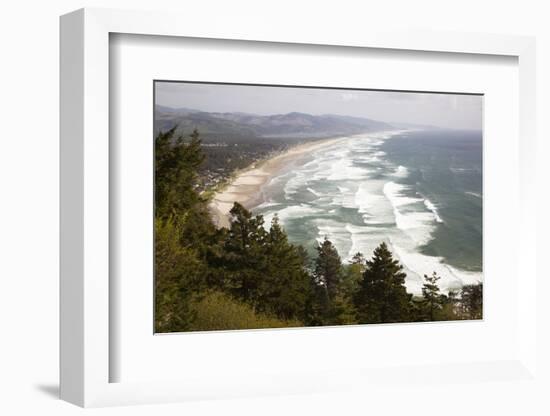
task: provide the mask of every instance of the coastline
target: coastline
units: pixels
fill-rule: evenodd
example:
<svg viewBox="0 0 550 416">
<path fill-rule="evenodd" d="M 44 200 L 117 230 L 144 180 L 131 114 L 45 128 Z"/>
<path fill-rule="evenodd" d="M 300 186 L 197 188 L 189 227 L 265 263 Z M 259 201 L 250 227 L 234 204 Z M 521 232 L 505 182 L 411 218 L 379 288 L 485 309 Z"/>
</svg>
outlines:
<svg viewBox="0 0 550 416">
<path fill-rule="evenodd" d="M 265 160 L 257 162 L 242 170 L 237 171 L 233 179 L 222 189 L 213 195 L 208 206 L 211 216 L 216 226 L 220 228 L 229 226 L 229 212 L 233 206 L 234 202 L 238 202 L 248 209 L 258 204 L 261 197 L 260 191 L 263 186 L 289 162 L 296 158 L 313 151 L 347 140 L 352 136 L 341 136 L 298 144 L 277 155 Z"/>
</svg>

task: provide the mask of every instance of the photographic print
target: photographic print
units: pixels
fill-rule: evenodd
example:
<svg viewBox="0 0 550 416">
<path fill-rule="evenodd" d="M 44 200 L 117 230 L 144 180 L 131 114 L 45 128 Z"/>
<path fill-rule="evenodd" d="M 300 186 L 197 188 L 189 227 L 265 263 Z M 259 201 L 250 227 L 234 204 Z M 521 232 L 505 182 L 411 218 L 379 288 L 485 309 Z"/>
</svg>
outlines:
<svg viewBox="0 0 550 416">
<path fill-rule="evenodd" d="M 483 244 L 483 95 L 476 94 L 440 93 L 169 81 L 154 81 L 155 247 L 155 333 L 468 320 L 483 319 Z"/>
</svg>

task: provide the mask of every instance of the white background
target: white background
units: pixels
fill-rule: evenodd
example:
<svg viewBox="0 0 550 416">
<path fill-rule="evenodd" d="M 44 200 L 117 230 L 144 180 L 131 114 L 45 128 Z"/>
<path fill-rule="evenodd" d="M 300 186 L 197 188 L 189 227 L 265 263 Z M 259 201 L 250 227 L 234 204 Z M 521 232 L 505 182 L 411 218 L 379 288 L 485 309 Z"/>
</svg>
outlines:
<svg viewBox="0 0 550 416">
<path fill-rule="evenodd" d="M 3 4 L 0 16 L 2 50 L 1 77 L 2 150 L 0 154 L 0 174 L 3 198 L 0 204 L 0 276 L 4 284 L 0 292 L 0 313 L 3 331 L 0 346 L 0 414 L 74 414 L 83 410 L 57 400 L 58 330 L 58 15 L 85 6 L 182 10 L 192 19 L 204 19 L 206 25 L 212 13 L 227 15 L 238 26 L 239 20 L 267 14 L 281 23 L 281 31 L 286 24 L 303 22 L 305 31 L 309 19 L 326 22 L 327 31 L 338 30 L 338 25 L 392 25 L 450 30 L 538 35 L 538 72 L 539 190 L 548 192 L 548 175 L 542 165 L 549 155 L 549 128 L 544 124 L 550 111 L 550 30 L 544 1 L 414 1 L 356 2 L 340 0 L 336 2 L 306 1 L 249 2 L 234 0 L 227 2 L 138 1 L 69 1 L 53 0 L 48 2 L 24 1 Z M 398 412 L 436 414 L 548 414 L 548 402 L 543 409 L 542 391 L 534 391 L 527 385 L 491 384 L 471 386 L 459 383 L 451 389 L 435 386 L 427 392 L 412 388 L 396 397 L 388 386 L 387 397 L 369 397 L 368 390 L 361 395 L 344 392 L 320 395 L 189 403 L 185 404 L 93 410 L 101 414 L 221 414 L 343 414 L 347 413 L 394 414 Z M 549 248 L 542 238 L 548 231 L 548 220 L 541 215 L 547 210 L 549 197 L 541 194 L 539 202 L 539 249 L 543 255 Z M 548 328 L 548 306 L 540 305 L 540 316 Z M 539 334 L 546 350 L 550 351 L 548 330 Z M 540 365 L 548 370 L 548 352 L 539 355 Z M 541 281 L 538 292 L 550 293 L 548 281 Z M 373 409 L 374 402 L 385 406 Z"/>
</svg>

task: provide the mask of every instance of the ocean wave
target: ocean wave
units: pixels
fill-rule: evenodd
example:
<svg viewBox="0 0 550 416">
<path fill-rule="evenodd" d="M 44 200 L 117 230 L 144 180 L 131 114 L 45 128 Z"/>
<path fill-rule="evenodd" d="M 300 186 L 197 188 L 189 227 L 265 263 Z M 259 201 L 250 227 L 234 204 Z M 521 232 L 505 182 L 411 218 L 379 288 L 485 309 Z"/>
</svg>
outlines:
<svg viewBox="0 0 550 416">
<path fill-rule="evenodd" d="M 301 204 L 299 205 L 295 205 L 289 206 L 279 210 L 270 211 L 264 214 L 264 227 L 268 230 L 274 216 L 277 215 L 281 223 L 284 225 L 288 223 L 288 220 L 295 218 L 303 218 L 312 217 L 318 214 L 323 213 L 323 210 L 316 208 L 312 207 L 307 204 Z"/>
<path fill-rule="evenodd" d="M 478 193 L 474 192 L 467 191 L 463 193 L 465 193 L 465 194 L 473 196 L 477 198 L 482 198 L 482 195 Z"/>
<path fill-rule="evenodd" d="M 308 183 L 308 177 L 303 174 L 299 172 L 296 172 L 295 175 L 286 182 L 283 189 L 287 199 L 298 192 L 302 187 Z"/>
<path fill-rule="evenodd" d="M 354 193 L 349 191 L 347 192 L 340 192 L 333 195 L 330 204 L 331 206 L 335 206 L 352 209 L 357 208 L 355 200 Z"/>
<path fill-rule="evenodd" d="M 408 176 L 409 172 L 407 168 L 403 166 L 399 165 L 401 166 L 398 166 L 393 174 L 393 176 L 400 178 L 405 178 Z"/>
<path fill-rule="evenodd" d="M 348 252 L 351 246 L 351 235 L 346 226 L 347 224 L 339 222 L 335 220 L 327 219 L 314 219 L 314 223 L 317 229 L 317 236 L 316 240 L 320 245 L 326 236 L 335 246 L 339 254 L 346 253 Z"/>
<path fill-rule="evenodd" d="M 309 187 L 306 189 L 314 195 L 318 197 L 324 196 L 323 195 L 323 194 L 319 192 L 318 192 L 313 189 Z"/>
<path fill-rule="evenodd" d="M 372 214 L 378 209 L 382 208 L 384 197 L 375 189 L 373 189 L 373 185 L 367 182 L 362 182 L 359 186 L 357 190 L 354 195 L 354 201 L 359 213 L 364 214 Z"/>
<path fill-rule="evenodd" d="M 454 173 L 457 174 L 469 173 L 472 172 L 478 173 L 481 171 L 477 168 L 466 168 L 450 167 L 449 170 Z"/>
<path fill-rule="evenodd" d="M 361 167 L 353 166 L 351 159 L 341 159 L 332 163 L 328 172 L 326 179 L 331 181 L 354 180 L 366 179 L 368 176 L 369 170 Z"/>
<path fill-rule="evenodd" d="M 257 209 L 263 209 L 282 205 L 282 203 L 272 201 L 271 199 L 270 201 L 266 201 L 260 204 L 255 208 Z"/>
<path fill-rule="evenodd" d="M 437 223 L 442 223 L 444 222 L 439 215 L 437 208 L 430 200 L 426 198 L 424 201 L 425 206 L 432 212 Z"/>
<path fill-rule="evenodd" d="M 387 198 L 391 201 L 392 205 L 398 207 L 424 201 L 422 198 L 417 198 L 404 195 L 404 191 L 405 192 L 411 189 L 409 185 L 400 184 L 392 181 L 388 181 L 384 186 L 383 191 Z"/>
<path fill-rule="evenodd" d="M 407 274 L 406 287 L 413 293 L 420 294 L 424 275 L 430 275 L 435 271 L 441 278 L 439 285 L 440 289 L 444 292 L 458 289 L 464 285 L 469 284 L 473 284 L 484 280 L 481 272 L 472 272 L 461 270 L 444 263 L 444 259 L 440 257 L 425 255 L 414 250 L 406 249 L 392 241 L 390 241 L 391 248 L 396 256 L 408 271 L 413 272 Z"/>
<path fill-rule="evenodd" d="M 432 238 L 432 233 L 434 230 L 434 217 L 432 212 L 419 211 L 418 208 L 408 207 L 407 210 L 399 208 L 423 202 L 423 198 L 415 198 L 404 195 L 404 192 L 410 188 L 406 185 L 400 184 L 390 181 L 385 184 L 383 190 L 384 194 L 392 204 L 396 227 L 403 231 L 419 245 L 423 245 L 429 242 Z"/>
</svg>

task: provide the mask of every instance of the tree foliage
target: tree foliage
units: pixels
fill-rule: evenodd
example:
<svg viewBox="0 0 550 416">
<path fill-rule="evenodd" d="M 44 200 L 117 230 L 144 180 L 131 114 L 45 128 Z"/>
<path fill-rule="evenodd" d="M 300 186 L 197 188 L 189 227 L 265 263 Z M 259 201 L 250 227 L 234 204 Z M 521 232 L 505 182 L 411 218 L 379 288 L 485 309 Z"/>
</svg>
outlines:
<svg viewBox="0 0 550 416">
<path fill-rule="evenodd" d="M 200 197 L 195 190 L 198 178 L 197 171 L 204 160 L 204 156 L 200 148 L 201 144 L 197 130 L 192 134 L 189 141 L 185 141 L 183 137 L 174 137 L 176 127 L 164 133 L 160 133 L 155 140 L 155 215 L 160 218 L 165 218 L 187 212 L 200 202 Z"/>
<path fill-rule="evenodd" d="M 355 305 L 357 309 L 357 316 L 359 323 L 376 323 L 403 322 L 408 320 L 410 303 L 412 296 L 406 292 L 405 281 L 406 275 L 403 271 L 403 267 L 398 261 L 394 259 L 385 242 L 382 242 L 374 251 L 373 258 L 366 262 L 366 268 L 358 291 L 355 297 Z"/>
<path fill-rule="evenodd" d="M 185 247 L 180 244 L 178 224 L 171 220 L 155 219 L 155 294 L 156 298 L 155 309 L 155 328 L 157 332 L 164 332 L 183 331 L 189 329 L 190 325 L 193 320 L 193 314 L 189 306 L 194 294 L 200 291 L 202 287 L 201 280 L 205 267 L 198 257 L 194 249 Z"/>
<path fill-rule="evenodd" d="M 471 284 L 463 286 L 461 291 L 460 314 L 463 319 L 483 319 L 483 283 L 478 283 L 476 284 Z"/>
<path fill-rule="evenodd" d="M 425 275 L 424 276 L 425 283 L 423 284 L 422 291 L 423 301 L 425 309 L 425 317 L 427 321 L 432 321 L 436 320 L 439 313 L 443 310 L 443 306 L 445 302 L 445 298 L 442 295 L 438 286 L 437 283 L 440 279 L 440 278 L 435 271 L 431 276 Z"/>
</svg>

